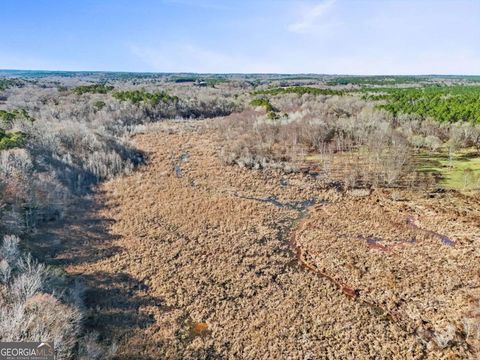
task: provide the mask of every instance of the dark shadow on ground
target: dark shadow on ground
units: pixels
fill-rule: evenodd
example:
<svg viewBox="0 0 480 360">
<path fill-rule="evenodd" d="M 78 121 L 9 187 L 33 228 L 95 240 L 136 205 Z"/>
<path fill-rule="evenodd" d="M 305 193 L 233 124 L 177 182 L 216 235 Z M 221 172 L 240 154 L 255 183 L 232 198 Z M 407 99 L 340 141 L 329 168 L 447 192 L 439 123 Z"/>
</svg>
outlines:
<svg viewBox="0 0 480 360">
<path fill-rule="evenodd" d="M 34 235 L 32 235 L 26 245 L 28 249 L 40 261 L 52 266 L 65 266 L 86 263 L 92 263 L 97 261 L 114 255 L 121 250 L 119 247 L 112 245 L 112 242 L 118 238 L 108 233 L 108 227 L 114 221 L 111 219 L 102 218 L 99 214 L 103 207 L 95 197 L 91 196 L 77 199 L 64 219 L 48 222 L 41 224 Z"/>
<path fill-rule="evenodd" d="M 91 264 L 109 258 L 122 251 L 122 248 L 113 244 L 118 237 L 109 233 L 108 228 L 114 220 L 102 217 L 101 211 L 104 207 L 103 202 L 103 194 L 97 191 L 96 196 L 92 196 L 80 198 L 71 208 L 70 213 L 63 219 L 42 224 L 24 245 L 38 260 L 50 266 L 65 269 L 70 266 Z M 144 307 L 153 306 L 160 308 L 164 307 L 162 299 L 146 295 L 149 286 L 127 274 L 107 271 L 80 274 L 68 273 L 69 283 L 79 282 L 86 289 L 83 295 L 84 305 L 84 328 L 85 332 L 95 331 L 99 333 L 99 339 L 108 344 L 113 341 L 120 342 L 130 334 L 136 330 L 145 328 L 154 323 L 153 317 L 139 310 Z"/>
<path fill-rule="evenodd" d="M 87 308 L 91 309 L 90 315 L 87 319 L 86 324 L 89 329 L 98 331 L 102 334 L 107 335 L 113 331 L 122 333 L 134 327 L 141 328 L 145 328 L 154 323 L 154 319 L 149 315 L 141 314 L 139 310 L 142 307 L 149 306 L 164 307 L 163 301 L 159 298 L 145 295 L 145 291 L 149 289 L 145 284 L 124 273 L 120 273 L 114 274 L 106 272 L 95 272 L 95 273 L 81 276 L 82 281 L 87 287 L 84 300 Z"/>
</svg>

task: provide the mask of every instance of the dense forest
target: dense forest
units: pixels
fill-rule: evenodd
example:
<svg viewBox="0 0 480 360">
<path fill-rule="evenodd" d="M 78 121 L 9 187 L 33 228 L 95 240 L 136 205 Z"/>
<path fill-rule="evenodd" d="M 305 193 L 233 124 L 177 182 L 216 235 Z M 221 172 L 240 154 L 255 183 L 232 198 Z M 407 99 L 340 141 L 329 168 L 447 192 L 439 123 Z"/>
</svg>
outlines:
<svg viewBox="0 0 480 360">
<path fill-rule="evenodd" d="M 362 89 L 367 93 L 366 98 L 370 100 L 383 100 L 387 103 L 379 106 L 395 115 L 400 113 L 409 114 L 415 114 L 423 118 L 429 117 L 437 120 L 441 122 L 456 122 L 460 121 L 476 123 L 480 123 L 480 86 L 427 86 L 419 88 L 392 88 Z"/>
</svg>

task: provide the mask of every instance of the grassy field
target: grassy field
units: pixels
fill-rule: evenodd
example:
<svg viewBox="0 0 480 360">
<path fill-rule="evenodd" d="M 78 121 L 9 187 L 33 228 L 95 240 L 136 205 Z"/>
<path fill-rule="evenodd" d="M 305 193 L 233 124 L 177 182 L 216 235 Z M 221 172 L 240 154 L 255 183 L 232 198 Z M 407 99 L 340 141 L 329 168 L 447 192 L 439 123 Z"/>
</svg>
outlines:
<svg viewBox="0 0 480 360">
<path fill-rule="evenodd" d="M 420 162 L 419 171 L 432 173 L 439 176 L 439 184 L 448 189 L 453 189 L 462 191 L 467 190 L 476 190 L 480 189 L 480 155 L 475 150 L 465 150 L 450 155 L 445 152 L 435 154 L 429 153 L 424 153 L 420 155 Z"/>
</svg>

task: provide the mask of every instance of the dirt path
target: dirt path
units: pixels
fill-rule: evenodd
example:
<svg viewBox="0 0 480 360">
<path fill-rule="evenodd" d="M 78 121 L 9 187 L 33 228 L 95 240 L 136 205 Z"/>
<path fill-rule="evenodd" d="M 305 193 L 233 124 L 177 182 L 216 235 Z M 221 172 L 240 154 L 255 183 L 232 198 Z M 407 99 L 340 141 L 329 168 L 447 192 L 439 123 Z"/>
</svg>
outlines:
<svg viewBox="0 0 480 360">
<path fill-rule="evenodd" d="M 317 209 L 340 196 L 334 191 L 321 191 L 315 180 L 301 175 L 282 175 L 224 166 L 218 158 L 218 144 L 215 140 L 215 132 L 203 124 L 191 130 L 192 125 L 162 124 L 157 130 L 135 137 L 136 144 L 149 155 L 149 164 L 130 176 L 111 181 L 102 186 L 99 200 L 105 204 L 105 208 L 93 209 L 91 216 L 92 233 L 82 232 L 79 237 L 84 239 L 73 254 L 66 245 L 54 257 L 67 267 L 68 272 L 82 277 L 89 288 L 86 301 L 90 309 L 89 326 L 98 330 L 103 337 L 120 339 L 119 358 L 186 359 L 317 359 L 323 358 L 390 359 L 448 358 L 456 355 L 451 351 L 438 352 L 382 314 L 343 293 L 329 280 L 301 267 L 288 242 L 289 236 L 303 208 L 297 204 L 311 205 L 311 199 L 315 199 Z M 74 237 L 76 226 L 73 221 L 69 230 Z"/>
</svg>

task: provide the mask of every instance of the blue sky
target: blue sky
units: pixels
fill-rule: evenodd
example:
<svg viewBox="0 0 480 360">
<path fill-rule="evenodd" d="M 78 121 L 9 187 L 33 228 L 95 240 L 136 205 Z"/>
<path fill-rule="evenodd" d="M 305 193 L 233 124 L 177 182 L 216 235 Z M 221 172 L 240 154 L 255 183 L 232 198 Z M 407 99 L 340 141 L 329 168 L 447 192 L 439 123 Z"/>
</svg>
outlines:
<svg viewBox="0 0 480 360">
<path fill-rule="evenodd" d="M 87 70 L 182 72 L 244 72 L 295 73 L 366 74 L 480 74 L 480 0 L 236 0 L 0 0 L 0 69 Z"/>
</svg>

